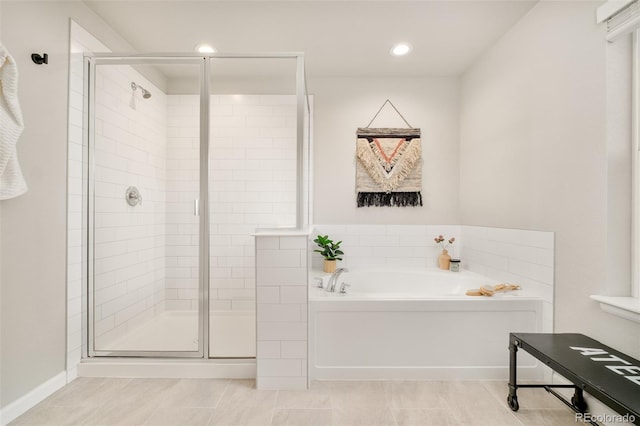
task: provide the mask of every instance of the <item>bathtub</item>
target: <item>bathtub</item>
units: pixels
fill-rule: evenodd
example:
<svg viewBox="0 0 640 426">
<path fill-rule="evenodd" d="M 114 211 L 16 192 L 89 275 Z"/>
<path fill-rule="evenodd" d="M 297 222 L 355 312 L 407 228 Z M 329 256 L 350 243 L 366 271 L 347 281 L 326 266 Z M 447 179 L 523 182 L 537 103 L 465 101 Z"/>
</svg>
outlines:
<svg viewBox="0 0 640 426">
<path fill-rule="evenodd" d="M 498 284 L 496 280 L 467 271 L 457 273 L 435 269 L 413 270 L 353 270 L 342 274 L 333 294 L 315 287 L 314 278 L 322 277 L 326 286 L 330 275 L 315 271 L 311 273 L 309 293 L 309 375 L 312 380 L 506 380 L 508 376 L 508 338 L 510 332 L 540 332 L 542 328 L 542 298 L 527 295 L 526 289 L 509 294 L 501 294 L 490 298 L 465 296 L 466 290 L 485 284 Z M 543 375 L 542 368 L 533 358 L 522 352 L 519 356 L 519 376 L 528 379 L 540 379 Z M 338 292 L 342 281 L 350 284 L 345 295 Z"/>
</svg>

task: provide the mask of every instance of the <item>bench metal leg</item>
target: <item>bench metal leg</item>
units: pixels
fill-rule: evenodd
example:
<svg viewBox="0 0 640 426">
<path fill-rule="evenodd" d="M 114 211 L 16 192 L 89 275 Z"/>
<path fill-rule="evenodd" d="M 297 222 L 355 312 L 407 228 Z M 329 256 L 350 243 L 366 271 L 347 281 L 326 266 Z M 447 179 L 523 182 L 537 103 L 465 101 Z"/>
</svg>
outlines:
<svg viewBox="0 0 640 426">
<path fill-rule="evenodd" d="M 574 394 L 571 399 L 571 402 L 577 410 L 581 413 L 585 413 L 587 408 L 587 406 L 586 402 L 584 398 L 583 391 L 581 388 L 575 387 L 575 391 Z"/>
<path fill-rule="evenodd" d="M 507 399 L 508 404 L 511 410 L 515 412 L 519 410 L 519 406 L 517 396 L 517 352 L 518 348 L 517 346 L 518 342 L 514 339 L 510 339 L 509 347 L 510 355 L 509 381 L 508 385 L 509 389 L 509 393 Z"/>
</svg>

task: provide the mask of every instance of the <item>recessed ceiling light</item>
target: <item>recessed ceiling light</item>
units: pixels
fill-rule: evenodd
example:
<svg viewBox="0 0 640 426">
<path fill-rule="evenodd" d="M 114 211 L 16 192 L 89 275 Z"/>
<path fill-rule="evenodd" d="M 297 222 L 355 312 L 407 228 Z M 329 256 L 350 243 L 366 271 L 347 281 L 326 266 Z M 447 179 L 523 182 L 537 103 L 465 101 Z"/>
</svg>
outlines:
<svg viewBox="0 0 640 426">
<path fill-rule="evenodd" d="M 215 53 L 216 51 L 216 49 L 210 45 L 208 44 L 198 44 L 196 47 L 196 51 L 200 53 Z"/>
<path fill-rule="evenodd" d="M 392 47 L 391 52 L 392 56 L 402 56 L 408 54 L 412 49 L 411 45 L 407 43 L 399 43 Z"/>
</svg>

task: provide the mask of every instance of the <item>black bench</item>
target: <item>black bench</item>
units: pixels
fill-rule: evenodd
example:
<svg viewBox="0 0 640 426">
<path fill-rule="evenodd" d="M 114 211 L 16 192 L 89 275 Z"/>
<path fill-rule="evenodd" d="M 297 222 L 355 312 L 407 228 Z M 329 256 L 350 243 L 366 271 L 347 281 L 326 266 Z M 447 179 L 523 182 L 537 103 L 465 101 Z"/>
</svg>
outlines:
<svg viewBox="0 0 640 426">
<path fill-rule="evenodd" d="M 511 410 L 518 411 L 519 407 L 517 392 L 518 388 L 543 388 L 558 398 L 576 412 L 582 414 L 581 418 L 592 424 L 598 425 L 587 412 L 587 406 L 582 393 L 587 392 L 636 425 L 640 425 L 640 361 L 630 357 L 582 334 L 510 333 L 509 349 L 510 353 L 510 369 L 508 403 Z M 517 384 L 517 353 L 518 349 L 524 350 L 573 383 L 564 385 L 554 384 Z M 574 394 L 569 402 L 552 388 L 574 388 Z"/>
</svg>

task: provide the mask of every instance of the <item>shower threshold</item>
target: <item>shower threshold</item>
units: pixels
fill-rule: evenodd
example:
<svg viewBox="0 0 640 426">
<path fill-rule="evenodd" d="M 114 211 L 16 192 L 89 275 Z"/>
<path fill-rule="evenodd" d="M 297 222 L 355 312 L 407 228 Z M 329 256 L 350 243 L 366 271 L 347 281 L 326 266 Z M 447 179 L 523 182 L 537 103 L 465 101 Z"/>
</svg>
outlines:
<svg viewBox="0 0 640 426">
<path fill-rule="evenodd" d="M 212 379 L 254 379 L 256 375 L 256 366 L 255 359 L 179 359 L 157 358 L 93 358 L 82 360 L 78 367 L 78 377 L 110 377 L 133 378 L 189 378 Z"/>
<path fill-rule="evenodd" d="M 78 367 L 79 376 L 96 377 L 189 378 L 193 377 L 210 378 L 255 378 L 255 313 L 251 311 L 210 311 L 209 339 L 211 348 L 209 352 L 210 359 L 190 358 L 162 358 L 162 351 L 198 351 L 198 316 L 196 311 L 171 311 L 163 312 L 132 330 L 125 335 L 111 342 L 102 344 L 99 349 L 106 351 L 155 351 L 160 352 L 156 358 L 151 357 L 137 358 L 101 356 L 84 359 Z"/>
<path fill-rule="evenodd" d="M 123 336 L 109 343 L 100 344 L 99 351 L 198 351 L 198 315 L 196 311 L 185 311 L 169 310 L 163 312 L 140 325 Z M 210 311 L 210 317 L 209 338 L 210 344 L 209 356 L 216 358 L 248 358 L 255 357 L 256 350 L 255 321 L 255 313 L 251 311 Z"/>
</svg>

